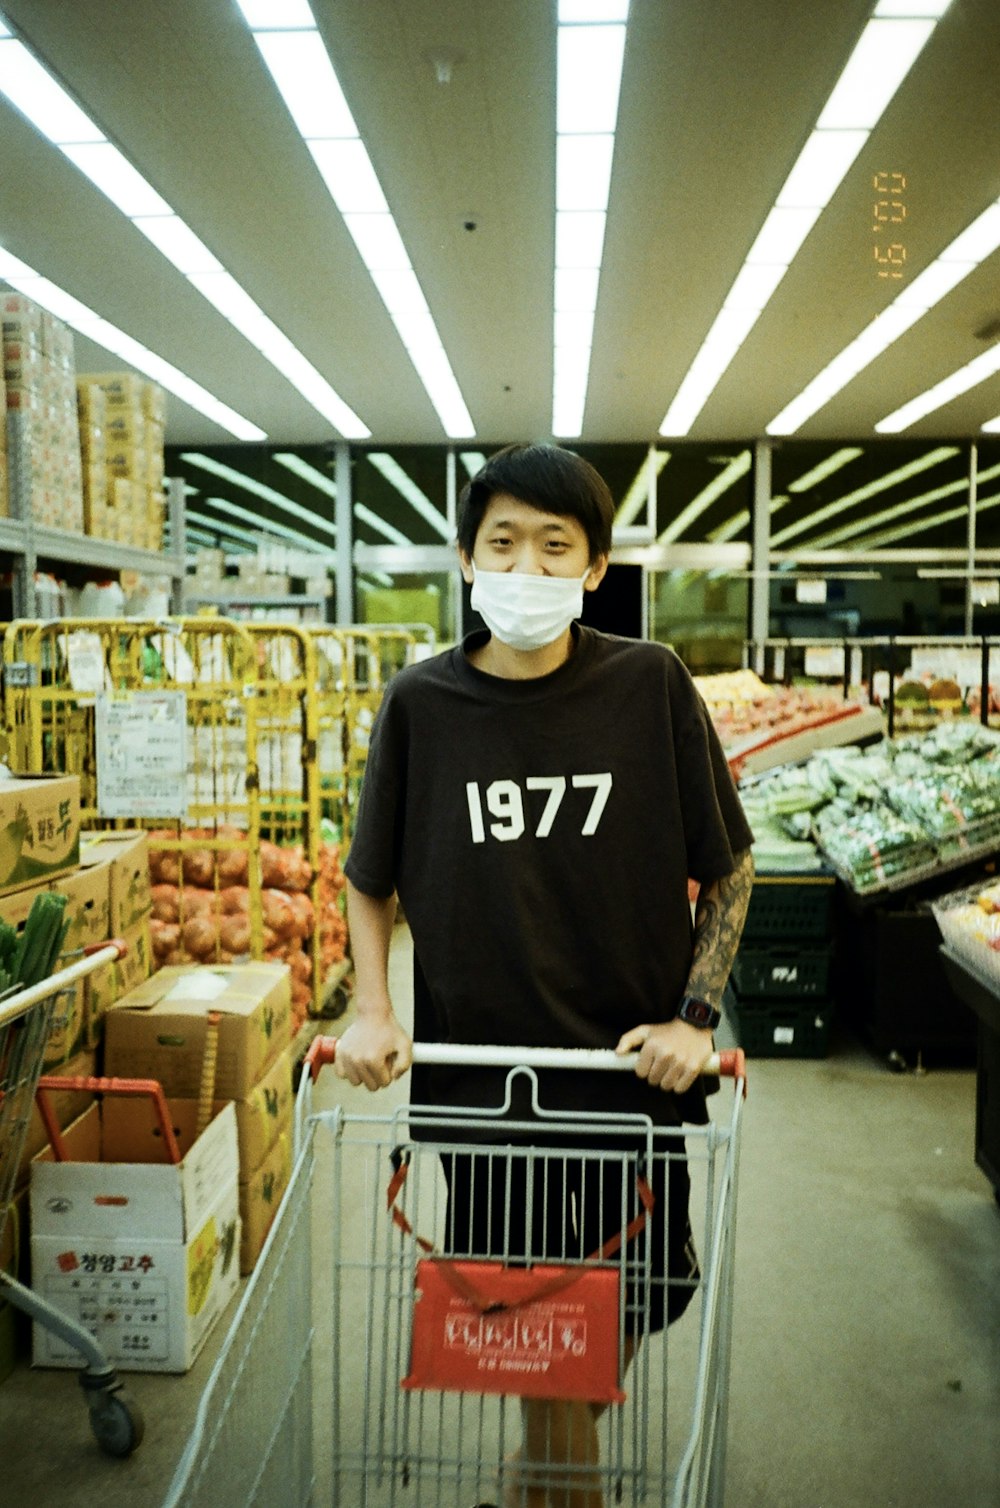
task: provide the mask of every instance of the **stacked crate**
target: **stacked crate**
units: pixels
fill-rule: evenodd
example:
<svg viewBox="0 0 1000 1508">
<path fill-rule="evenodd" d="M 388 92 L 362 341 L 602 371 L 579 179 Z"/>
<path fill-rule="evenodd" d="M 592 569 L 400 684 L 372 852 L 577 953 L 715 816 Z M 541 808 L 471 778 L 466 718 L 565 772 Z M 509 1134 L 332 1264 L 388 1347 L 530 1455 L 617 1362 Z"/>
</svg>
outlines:
<svg viewBox="0 0 1000 1508">
<path fill-rule="evenodd" d="M 732 972 L 731 989 L 737 1035 L 748 1056 L 825 1057 L 831 1013 L 832 909 L 834 878 L 828 875 L 768 875 L 756 875 L 745 927 Z"/>
<path fill-rule="evenodd" d="M 83 529 L 81 461 L 77 421 L 72 337 L 67 326 L 20 293 L 5 293 L 0 301 L 3 338 L 3 363 L 6 388 L 6 406 L 19 433 L 21 451 L 19 507 L 41 526 L 79 532 Z"/>
<path fill-rule="evenodd" d="M 102 374 L 81 374 L 77 383 L 81 444 L 87 463 L 89 497 L 88 532 L 139 548 L 161 550 L 165 510 L 163 493 L 165 397 L 162 387 L 130 373 L 114 372 Z M 104 492 L 100 491 L 100 466 L 104 472 Z"/>
</svg>

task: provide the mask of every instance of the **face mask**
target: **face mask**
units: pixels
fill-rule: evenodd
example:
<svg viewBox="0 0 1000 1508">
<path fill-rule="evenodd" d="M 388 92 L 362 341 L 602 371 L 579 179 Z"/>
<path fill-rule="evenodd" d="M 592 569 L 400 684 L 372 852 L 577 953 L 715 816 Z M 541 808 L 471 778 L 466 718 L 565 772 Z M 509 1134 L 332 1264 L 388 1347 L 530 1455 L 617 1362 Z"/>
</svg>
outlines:
<svg viewBox="0 0 1000 1508">
<path fill-rule="evenodd" d="M 584 586 L 590 567 L 579 579 L 510 572 L 476 572 L 474 565 L 471 604 L 498 640 L 517 650 L 529 651 L 541 648 L 557 639 L 582 612 Z"/>
</svg>

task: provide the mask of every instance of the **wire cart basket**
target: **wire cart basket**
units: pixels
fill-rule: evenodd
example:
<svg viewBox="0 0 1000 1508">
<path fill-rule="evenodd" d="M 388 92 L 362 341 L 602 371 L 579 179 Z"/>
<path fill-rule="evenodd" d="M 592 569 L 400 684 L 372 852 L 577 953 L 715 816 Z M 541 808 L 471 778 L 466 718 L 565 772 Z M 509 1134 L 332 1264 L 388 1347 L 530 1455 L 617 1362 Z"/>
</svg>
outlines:
<svg viewBox="0 0 1000 1508">
<path fill-rule="evenodd" d="M 124 945 L 117 941 L 85 947 L 79 961 L 26 989 L 14 989 L 0 999 L 0 1235 L 6 1220 L 28 1132 L 32 1108 L 53 1023 L 61 998 L 87 975 L 124 955 Z M 140 1410 L 124 1390 L 114 1368 L 90 1332 L 5 1271 L 0 1271 L 0 1297 L 55 1334 L 85 1362 L 80 1375 L 95 1439 L 107 1454 L 128 1457 L 141 1443 L 145 1427 Z"/>
<path fill-rule="evenodd" d="M 204 1392 L 186 1452 L 179 1464 L 163 1508 L 332 1503 L 338 1508 L 454 1508 L 514 1503 L 719 1505 L 723 1502 L 736 1189 L 745 1069 L 741 1052 L 714 1054 L 705 1069 L 736 1079 L 732 1112 L 704 1127 L 656 1128 L 648 1118 L 545 1112 L 538 1099 L 538 1068 L 631 1069 L 636 1058 L 592 1051 L 414 1045 L 414 1062 L 482 1063 L 508 1069 L 507 1094 L 519 1074 L 529 1078 L 533 1118 L 522 1123 L 488 1112 L 404 1106 L 389 1114 L 312 1111 L 312 1080 L 335 1051 L 334 1039 L 318 1038 L 310 1051 L 296 1104 L 296 1164 L 288 1190 Z M 663 1277 L 655 1256 L 668 1222 L 635 1238 L 644 1216 L 636 1189 L 654 1167 L 684 1164 L 690 1172 L 690 1204 L 701 1272 Z M 519 1246 L 537 1211 L 558 1197 L 581 1229 L 558 1249 L 539 1231 Z M 613 1190 L 610 1226 L 621 1235 L 597 1252 L 586 1250 L 586 1205 L 596 1190 Z M 432 1302 L 427 1268 L 456 1269 L 487 1290 L 485 1303 L 452 1292 Z M 480 1171 L 472 1178 L 468 1220 L 449 1212 L 448 1179 L 462 1157 Z M 499 1214 L 502 1244 L 480 1252 L 476 1200 L 484 1197 Z M 659 1301 L 670 1315 L 675 1288 L 686 1314 L 671 1328 L 643 1336 L 644 1322 Z M 581 1417 L 588 1436 L 584 1452 L 554 1444 L 561 1419 Z M 530 1303 L 489 1291 L 498 1267 L 502 1284 L 534 1288 Z M 594 1302 L 582 1290 L 593 1279 L 603 1292 Z M 569 1168 L 583 1179 L 570 1188 Z"/>
</svg>

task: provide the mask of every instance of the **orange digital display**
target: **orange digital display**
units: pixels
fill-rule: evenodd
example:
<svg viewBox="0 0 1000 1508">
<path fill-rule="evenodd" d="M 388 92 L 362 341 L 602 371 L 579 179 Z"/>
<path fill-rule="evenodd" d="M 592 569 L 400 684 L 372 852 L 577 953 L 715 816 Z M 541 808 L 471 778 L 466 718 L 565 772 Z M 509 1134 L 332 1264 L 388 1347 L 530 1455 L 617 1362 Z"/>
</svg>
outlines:
<svg viewBox="0 0 1000 1508">
<path fill-rule="evenodd" d="M 907 181 L 905 175 L 899 172 L 884 171 L 873 174 L 874 201 L 872 230 L 876 238 L 873 249 L 877 276 L 882 279 L 901 279 L 904 274 L 906 259 L 906 246 L 898 238 L 901 232 L 893 227 L 903 226 L 907 218 L 906 193 Z"/>
</svg>

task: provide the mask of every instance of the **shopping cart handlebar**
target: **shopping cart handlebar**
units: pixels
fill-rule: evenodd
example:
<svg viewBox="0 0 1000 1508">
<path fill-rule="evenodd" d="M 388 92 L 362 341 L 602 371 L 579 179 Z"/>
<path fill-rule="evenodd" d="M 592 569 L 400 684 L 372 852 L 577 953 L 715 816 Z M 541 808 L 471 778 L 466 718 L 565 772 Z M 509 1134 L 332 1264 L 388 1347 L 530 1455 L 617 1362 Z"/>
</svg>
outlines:
<svg viewBox="0 0 1000 1508">
<path fill-rule="evenodd" d="M 420 1043 L 414 1042 L 412 1050 L 413 1064 L 460 1067 L 469 1066 L 506 1068 L 525 1067 L 544 1069 L 564 1069 L 634 1071 L 639 1053 L 618 1054 L 612 1049 L 591 1049 Z M 701 1075 L 732 1078 L 741 1083 L 745 1095 L 747 1078 L 745 1054 L 741 1048 L 712 1052 L 700 1069 Z M 330 1036 L 318 1036 L 310 1046 L 305 1060 L 314 1081 L 322 1067 L 335 1061 L 338 1038 Z"/>
</svg>

